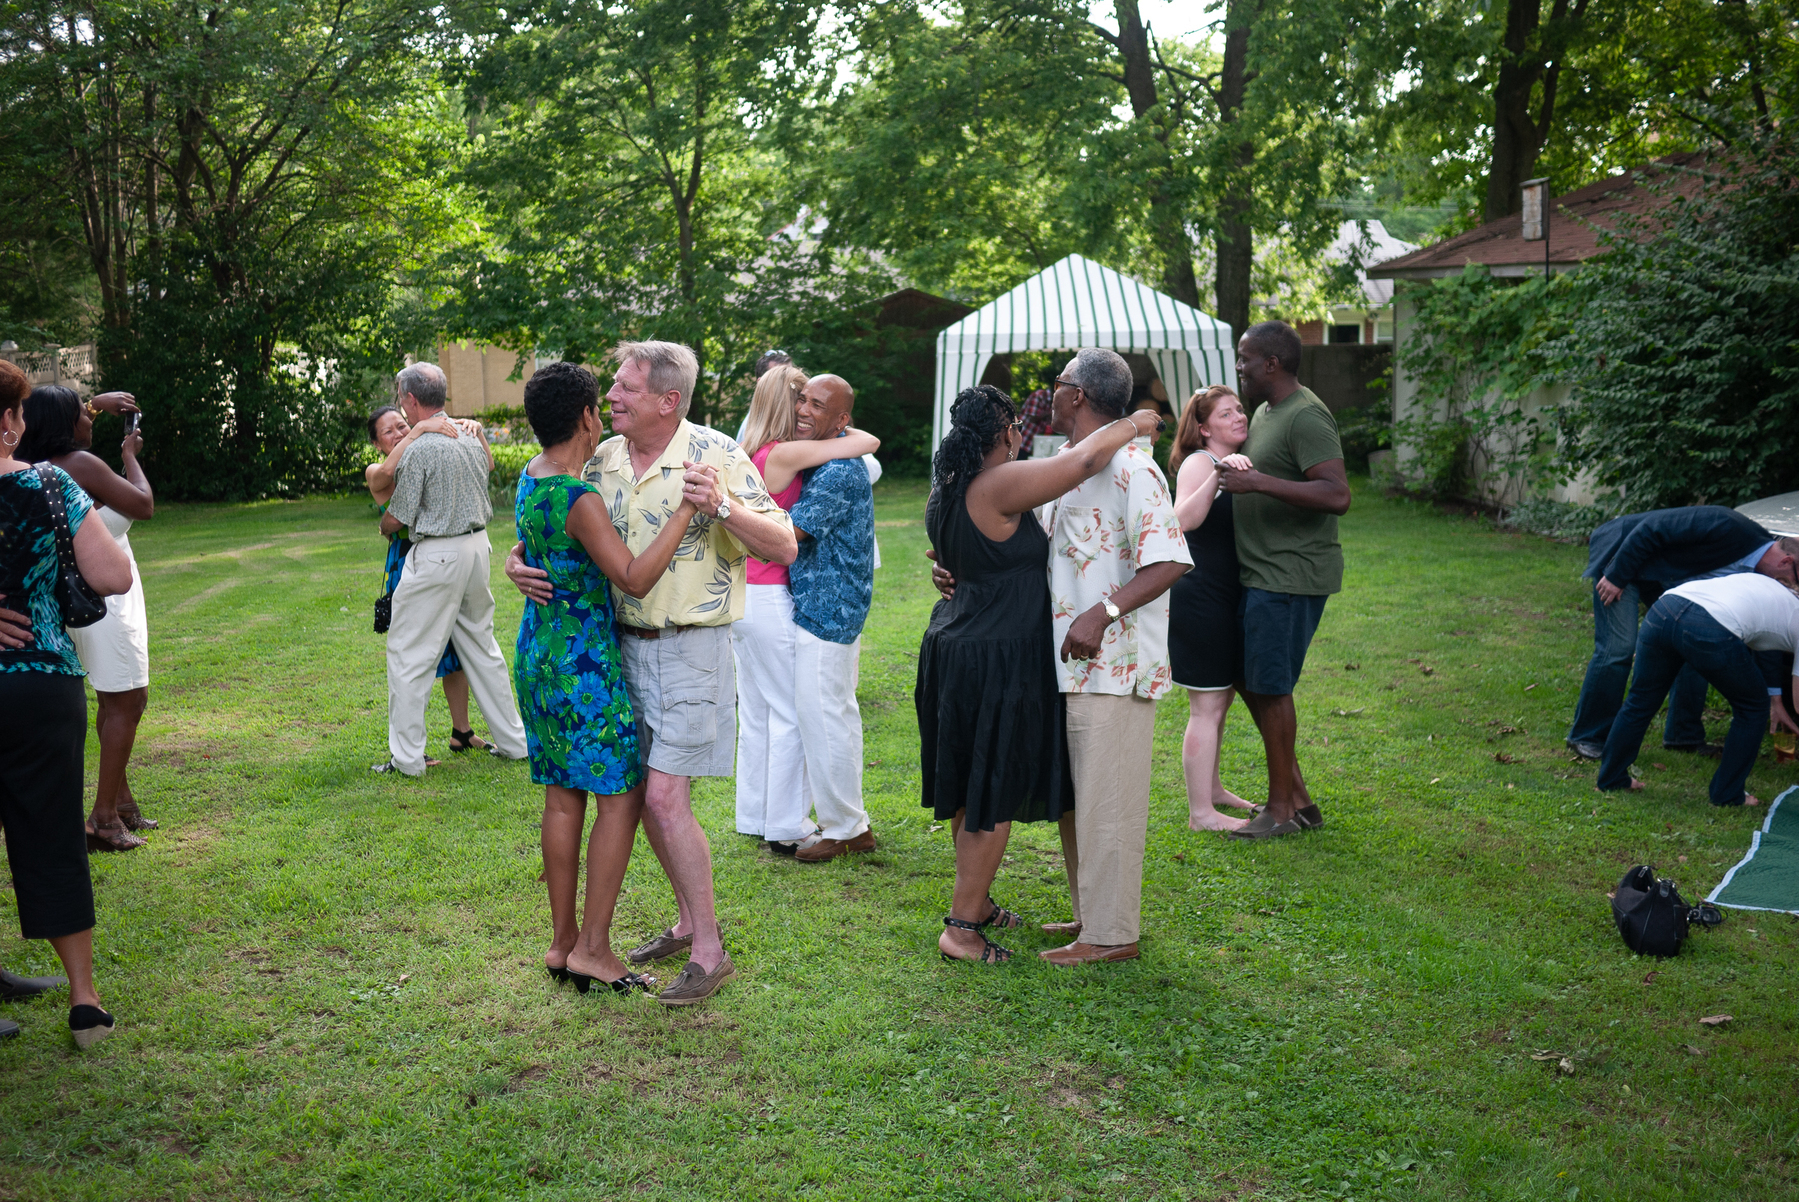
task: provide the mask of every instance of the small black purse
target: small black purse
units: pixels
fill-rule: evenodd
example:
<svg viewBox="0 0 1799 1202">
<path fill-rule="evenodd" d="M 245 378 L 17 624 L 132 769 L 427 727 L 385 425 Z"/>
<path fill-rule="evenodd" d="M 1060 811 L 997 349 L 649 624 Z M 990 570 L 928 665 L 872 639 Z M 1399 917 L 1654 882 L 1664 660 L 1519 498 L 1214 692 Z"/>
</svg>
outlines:
<svg viewBox="0 0 1799 1202">
<path fill-rule="evenodd" d="M 56 594 L 64 626 L 68 628 L 83 628 L 99 622 L 108 612 L 105 600 L 90 587 L 81 575 L 74 555 L 71 530 L 61 488 L 51 465 L 46 462 L 34 465 L 43 487 L 54 529 L 59 568 L 56 586 Z"/>
<path fill-rule="evenodd" d="M 1716 927 L 1724 921 L 1721 912 L 1712 905 L 1689 906 L 1680 895 L 1674 881 L 1668 878 L 1657 878 L 1652 866 L 1638 865 L 1625 874 L 1612 898 L 1614 921 L 1628 947 L 1640 954 L 1662 957 L 1674 956 L 1689 933 L 1690 923 Z"/>
<path fill-rule="evenodd" d="M 393 591 L 389 589 L 376 599 L 374 603 L 373 631 L 378 634 L 384 634 L 389 631 L 391 623 Z M 411 547 L 408 540 L 408 552 Z"/>
</svg>

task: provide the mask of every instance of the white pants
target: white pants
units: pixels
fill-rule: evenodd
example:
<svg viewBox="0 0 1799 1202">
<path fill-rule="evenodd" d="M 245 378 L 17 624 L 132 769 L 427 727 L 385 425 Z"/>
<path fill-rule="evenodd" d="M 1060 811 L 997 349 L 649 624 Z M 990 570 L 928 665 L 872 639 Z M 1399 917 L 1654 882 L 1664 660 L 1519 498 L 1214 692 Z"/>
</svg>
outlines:
<svg viewBox="0 0 1799 1202">
<path fill-rule="evenodd" d="M 812 831 L 802 749 L 795 700 L 795 638 L 800 632 L 792 619 L 792 599 L 787 585 L 748 585 L 743 618 L 732 625 L 737 673 L 738 729 L 736 769 L 736 831 L 782 842 L 797 841 Z"/>
<path fill-rule="evenodd" d="M 494 603 L 489 581 L 491 547 L 485 530 L 459 536 L 424 539 L 414 544 L 394 598 L 387 647 L 390 757 L 400 772 L 415 776 L 425 772 L 425 709 L 443 647 L 453 638 L 474 698 L 487 720 L 491 740 L 506 758 L 523 759 L 527 754 L 523 726 L 518 713 L 509 675 L 493 633 Z"/>
<path fill-rule="evenodd" d="M 868 830 L 869 822 L 862 800 L 863 732 L 857 700 L 860 640 L 847 645 L 821 640 L 804 629 L 796 628 L 794 693 L 809 795 L 824 837 L 846 841 Z"/>
</svg>

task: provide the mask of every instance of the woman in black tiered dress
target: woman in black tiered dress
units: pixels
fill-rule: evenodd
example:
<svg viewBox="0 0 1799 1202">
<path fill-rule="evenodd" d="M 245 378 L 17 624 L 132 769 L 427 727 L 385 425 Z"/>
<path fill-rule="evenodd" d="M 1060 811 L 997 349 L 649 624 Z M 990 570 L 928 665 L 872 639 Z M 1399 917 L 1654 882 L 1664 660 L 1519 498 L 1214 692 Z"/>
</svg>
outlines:
<svg viewBox="0 0 1799 1202">
<path fill-rule="evenodd" d="M 915 699 L 921 735 L 922 803 L 950 825 L 956 847 L 957 869 L 953 905 L 938 947 L 945 958 L 1001 963 L 1012 953 L 986 939 L 982 928 L 1021 926 L 1023 919 L 993 902 L 989 893 L 1014 821 L 1055 821 L 1074 804 L 1063 725 L 1064 705 L 1057 679 L 1047 572 L 1050 540 L 1031 512 L 1101 471 L 1130 438 L 1155 430 L 1156 414 L 1146 413 L 1111 423 L 1062 453 L 1045 459 L 1016 460 L 1022 439 L 1013 402 L 991 385 L 962 391 L 953 404 L 950 429 L 936 455 L 925 523 L 939 568 L 953 577 L 953 589 L 937 604 L 921 645 Z"/>
<path fill-rule="evenodd" d="M 1245 823 L 1219 813 L 1216 806 L 1252 809 L 1253 805 L 1223 787 L 1219 775 L 1219 752 L 1226 715 L 1235 696 L 1233 686 L 1242 674 L 1242 638 L 1238 614 L 1241 586 L 1233 528 L 1232 495 L 1221 487 L 1220 463 L 1237 452 L 1247 438 L 1248 420 L 1237 394 L 1223 386 L 1214 386 L 1190 399 L 1180 418 L 1170 458 L 1170 473 L 1176 477 L 1176 514 L 1185 532 L 1195 569 L 1180 578 L 1170 591 L 1169 649 L 1174 683 L 1188 690 L 1190 714 L 1183 743 L 1183 763 L 1189 798 L 1190 829 L 1229 831 Z"/>
</svg>

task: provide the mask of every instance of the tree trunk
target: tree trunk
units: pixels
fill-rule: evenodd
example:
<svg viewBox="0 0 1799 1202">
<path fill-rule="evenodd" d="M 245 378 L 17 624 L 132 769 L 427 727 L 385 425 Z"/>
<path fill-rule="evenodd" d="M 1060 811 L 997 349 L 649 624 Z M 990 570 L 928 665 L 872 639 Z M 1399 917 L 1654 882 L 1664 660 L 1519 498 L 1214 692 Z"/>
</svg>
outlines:
<svg viewBox="0 0 1799 1202">
<path fill-rule="evenodd" d="M 1542 145 L 1531 107 L 1532 92 L 1543 75 L 1542 61 L 1529 54 L 1531 37 L 1537 31 L 1540 14 L 1540 0 L 1509 0 L 1503 45 L 1504 53 L 1494 91 L 1494 137 L 1485 208 L 1487 221 L 1515 214 L 1521 207 L 1520 185 L 1532 172 Z"/>
<path fill-rule="evenodd" d="M 1249 327 L 1251 269 L 1253 264 L 1253 233 L 1250 221 L 1253 197 L 1249 172 L 1255 157 L 1254 143 L 1240 136 L 1231 151 L 1228 181 L 1220 200 L 1215 233 L 1215 292 L 1218 317 L 1231 325 L 1234 343 Z M 1218 90 L 1219 121 L 1225 136 L 1240 135 L 1240 120 L 1250 76 L 1247 65 L 1250 28 L 1241 6 L 1233 1 L 1226 10 L 1226 29 Z"/>
<path fill-rule="evenodd" d="M 1161 290 L 1184 303 L 1198 308 L 1200 301 L 1190 239 L 1180 204 L 1170 195 L 1165 170 L 1152 175 L 1148 182 L 1151 239 L 1162 262 Z M 1147 120 L 1159 101 L 1152 66 L 1148 38 L 1136 0 L 1116 0 L 1116 14 L 1119 26 L 1118 45 L 1123 61 L 1125 85 L 1136 119 Z M 1168 163 L 1169 131 L 1166 114 L 1156 120 L 1153 137 L 1161 144 L 1164 170 Z"/>
</svg>

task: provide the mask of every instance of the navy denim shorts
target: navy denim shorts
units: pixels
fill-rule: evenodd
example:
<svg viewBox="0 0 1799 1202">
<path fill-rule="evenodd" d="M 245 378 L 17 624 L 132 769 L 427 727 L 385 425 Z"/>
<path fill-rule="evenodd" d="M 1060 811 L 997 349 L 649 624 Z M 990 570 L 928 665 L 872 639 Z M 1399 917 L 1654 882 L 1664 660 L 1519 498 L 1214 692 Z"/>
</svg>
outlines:
<svg viewBox="0 0 1799 1202">
<path fill-rule="evenodd" d="M 1244 651 L 1244 687 L 1250 692 L 1274 696 L 1294 693 L 1311 640 L 1323 615 L 1328 596 L 1290 594 L 1245 587 L 1239 607 Z"/>
</svg>

